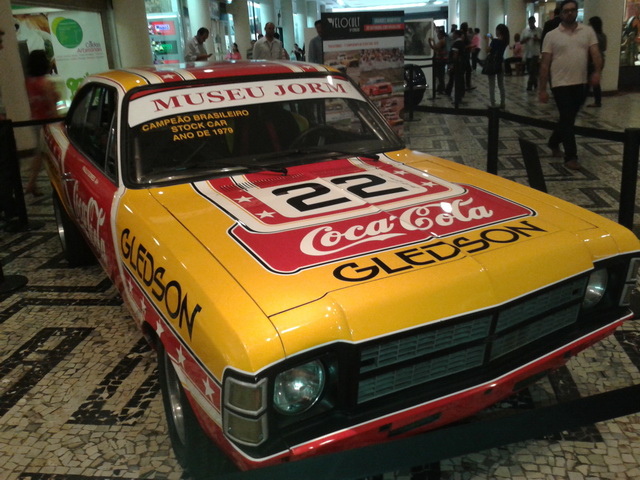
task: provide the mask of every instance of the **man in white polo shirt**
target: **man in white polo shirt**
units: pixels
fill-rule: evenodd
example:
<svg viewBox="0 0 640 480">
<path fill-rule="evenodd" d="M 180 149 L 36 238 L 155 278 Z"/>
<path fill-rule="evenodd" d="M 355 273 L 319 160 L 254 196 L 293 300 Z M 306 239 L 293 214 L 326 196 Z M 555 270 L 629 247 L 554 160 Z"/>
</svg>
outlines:
<svg viewBox="0 0 640 480">
<path fill-rule="evenodd" d="M 598 47 L 598 41 L 595 33 L 591 27 L 576 22 L 578 5 L 576 0 L 564 0 L 560 7 L 562 20 L 559 26 L 545 36 L 542 48 L 542 58 L 538 96 L 541 103 L 547 103 L 549 98 L 547 86 L 550 79 L 551 90 L 559 112 L 559 121 L 547 143 L 554 157 L 561 157 L 560 143 L 564 148 L 565 167 L 576 170 L 580 168 L 578 161 L 574 127 L 576 117 L 586 98 L 588 56 L 592 57 L 594 68 L 590 81 L 593 86 L 599 85 L 602 61 Z"/>
</svg>

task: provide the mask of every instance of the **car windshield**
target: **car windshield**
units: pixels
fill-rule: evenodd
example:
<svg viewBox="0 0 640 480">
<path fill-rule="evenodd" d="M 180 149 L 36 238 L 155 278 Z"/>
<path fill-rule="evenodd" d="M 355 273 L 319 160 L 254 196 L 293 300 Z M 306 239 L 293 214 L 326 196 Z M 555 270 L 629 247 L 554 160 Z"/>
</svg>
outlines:
<svg viewBox="0 0 640 480">
<path fill-rule="evenodd" d="M 285 167 L 342 156 L 364 156 L 401 148 L 402 144 L 379 113 L 372 108 L 349 81 L 338 77 L 325 77 L 216 85 L 183 86 L 178 89 L 146 90 L 133 95 L 129 103 L 126 171 L 130 183 L 146 186 L 191 181 L 204 178 L 266 170 L 286 171 Z"/>
</svg>

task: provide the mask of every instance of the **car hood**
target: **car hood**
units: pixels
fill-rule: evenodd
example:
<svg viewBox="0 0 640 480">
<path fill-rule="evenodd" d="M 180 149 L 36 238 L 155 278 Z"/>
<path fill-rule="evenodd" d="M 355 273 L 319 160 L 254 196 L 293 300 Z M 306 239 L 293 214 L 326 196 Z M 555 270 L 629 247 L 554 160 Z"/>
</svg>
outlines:
<svg viewBox="0 0 640 480">
<path fill-rule="evenodd" d="M 426 293 L 448 288 L 461 293 L 473 283 L 475 291 L 463 301 L 448 298 L 464 312 L 510 298 L 590 268 L 594 260 L 620 250 L 605 229 L 620 227 L 596 215 L 555 198 L 497 177 L 424 154 L 404 150 L 373 158 L 340 159 L 289 168 L 287 172 L 262 172 L 152 190 L 152 195 L 214 256 L 269 317 L 324 299 L 322 310 L 338 301 L 341 310 L 370 296 L 369 305 L 385 304 L 390 312 L 398 302 L 425 303 Z"/>
</svg>

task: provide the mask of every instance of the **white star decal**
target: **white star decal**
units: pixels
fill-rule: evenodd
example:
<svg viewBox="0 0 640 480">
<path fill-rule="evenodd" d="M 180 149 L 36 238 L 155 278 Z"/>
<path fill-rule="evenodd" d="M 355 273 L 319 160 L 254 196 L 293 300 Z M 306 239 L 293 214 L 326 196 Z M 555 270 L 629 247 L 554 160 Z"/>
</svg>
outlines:
<svg viewBox="0 0 640 480">
<path fill-rule="evenodd" d="M 127 279 L 127 287 L 129 294 L 132 294 L 133 290 L 133 284 L 131 280 L 132 279 Z"/>
<path fill-rule="evenodd" d="M 205 378 L 204 382 L 205 394 L 210 400 L 213 400 L 213 394 L 215 393 L 208 378 Z"/>
<path fill-rule="evenodd" d="M 249 202 L 253 199 L 250 197 L 246 197 L 244 196 L 234 200 L 238 203 L 244 203 Z"/>
<path fill-rule="evenodd" d="M 146 312 L 146 303 L 144 297 L 142 297 L 140 303 L 140 310 L 143 316 L 145 316 Z"/>
<path fill-rule="evenodd" d="M 183 366 L 186 359 L 183 354 L 182 347 L 180 346 L 177 351 L 178 356 L 177 361 L 177 363 Z"/>
<path fill-rule="evenodd" d="M 275 213 L 276 212 L 270 212 L 264 211 L 261 213 L 257 214 L 258 217 L 262 219 L 264 218 L 273 217 Z"/>
<path fill-rule="evenodd" d="M 421 185 L 425 186 L 432 187 L 436 185 L 435 183 L 428 181 L 430 182 L 422 182 Z"/>
<path fill-rule="evenodd" d="M 166 79 L 171 79 L 175 76 L 174 75 L 173 73 L 164 73 L 160 75 L 161 78 Z"/>
<path fill-rule="evenodd" d="M 397 175 L 406 175 L 407 173 L 406 171 L 402 170 L 395 170 L 393 173 Z"/>
<path fill-rule="evenodd" d="M 159 339 L 164 331 L 165 331 L 162 325 L 162 322 L 158 319 L 156 323 L 156 328 L 155 330 L 158 337 Z"/>
</svg>

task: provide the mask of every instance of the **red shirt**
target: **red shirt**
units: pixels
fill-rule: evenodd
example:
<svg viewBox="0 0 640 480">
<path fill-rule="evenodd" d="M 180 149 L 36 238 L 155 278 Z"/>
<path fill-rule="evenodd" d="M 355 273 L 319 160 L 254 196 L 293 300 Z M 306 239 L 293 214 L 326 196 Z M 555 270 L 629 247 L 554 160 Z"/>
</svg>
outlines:
<svg viewBox="0 0 640 480">
<path fill-rule="evenodd" d="M 45 76 L 40 77 L 27 77 L 26 82 L 26 86 L 31 109 L 31 115 L 32 119 L 39 120 L 57 117 L 58 115 L 56 103 L 60 98 L 53 83 Z"/>
</svg>

